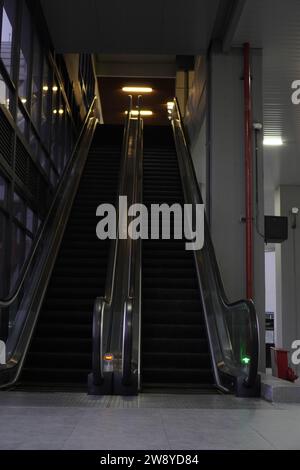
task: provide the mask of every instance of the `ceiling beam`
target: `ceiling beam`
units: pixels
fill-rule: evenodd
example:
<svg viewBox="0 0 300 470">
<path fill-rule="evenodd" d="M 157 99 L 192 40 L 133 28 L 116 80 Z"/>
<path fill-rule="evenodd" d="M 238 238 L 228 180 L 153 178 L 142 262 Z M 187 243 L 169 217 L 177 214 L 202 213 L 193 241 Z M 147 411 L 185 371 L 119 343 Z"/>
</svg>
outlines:
<svg viewBox="0 0 300 470">
<path fill-rule="evenodd" d="M 232 3 L 232 7 L 230 13 L 228 17 L 227 23 L 223 37 L 222 44 L 222 49 L 224 53 L 228 53 L 232 45 L 234 38 L 236 32 L 247 0 L 234 0 Z"/>
</svg>

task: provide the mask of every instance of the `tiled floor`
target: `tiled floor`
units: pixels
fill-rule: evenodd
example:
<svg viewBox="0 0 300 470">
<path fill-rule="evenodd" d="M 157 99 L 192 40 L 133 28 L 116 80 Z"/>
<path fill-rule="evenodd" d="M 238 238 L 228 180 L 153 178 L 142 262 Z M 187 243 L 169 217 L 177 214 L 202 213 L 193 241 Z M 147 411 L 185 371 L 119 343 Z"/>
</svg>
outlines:
<svg viewBox="0 0 300 470">
<path fill-rule="evenodd" d="M 16 450 L 21 449 L 94 449 L 98 450 L 169 449 L 181 450 L 198 449 L 300 449 L 300 405 L 273 405 L 264 401 L 255 399 L 240 399 L 232 396 L 210 395 L 143 395 L 132 398 L 110 397 L 89 397 L 85 394 L 69 393 L 46 393 L 0 392 L 0 449 Z"/>
</svg>

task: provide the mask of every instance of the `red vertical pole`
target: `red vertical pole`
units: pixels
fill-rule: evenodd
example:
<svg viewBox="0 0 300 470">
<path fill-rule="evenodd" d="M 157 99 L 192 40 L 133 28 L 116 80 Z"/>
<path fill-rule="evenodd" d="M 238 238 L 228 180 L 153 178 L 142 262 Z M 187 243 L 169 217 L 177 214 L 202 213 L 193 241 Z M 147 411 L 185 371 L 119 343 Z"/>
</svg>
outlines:
<svg viewBox="0 0 300 470">
<path fill-rule="evenodd" d="M 250 44 L 246 43 L 244 46 L 244 109 L 245 143 L 245 173 L 246 219 L 246 294 L 248 299 L 253 299 L 253 220 L 253 174 L 252 151 L 252 112 L 251 89 L 251 79 L 250 56 Z"/>
</svg>

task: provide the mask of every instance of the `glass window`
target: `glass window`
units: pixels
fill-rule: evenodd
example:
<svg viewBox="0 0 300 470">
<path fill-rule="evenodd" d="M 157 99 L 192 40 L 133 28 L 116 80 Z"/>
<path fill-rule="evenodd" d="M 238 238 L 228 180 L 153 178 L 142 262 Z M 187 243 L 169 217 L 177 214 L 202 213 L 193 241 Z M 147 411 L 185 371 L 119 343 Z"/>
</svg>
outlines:
<svg viewBox="0 0 300 470">
<path fill-rule="evenodd" d="M 32 84 L 31 107 L 31 114 L 33 122 L 37 128 L 39 128 L 40 122 L 40 108 L 42 92 L 42 80 L 41 47 L 37 36 L 35 33 L 34 40 L 34 44 L 33 65 Z"/>
<path fill-rule="evenodd" d="M 25 236 L 23 232 L 17 225 L 13 224 L 12 250 L 11 268 L 11 288 L 13 288 L 18 280 L 19 274 L 22 268 L 24 262 L 25 248 Z"/>
<path fill-rule="evenodd" d="M 5 253 L 7 252 L 7 248 L 5 245 L 5 238 L 6 233 L 7 219 L 5 215 L 0 211 L 0 294 L 2 298 L 6 292 L 6 287 L 4 283 L 6 282 L 5 263 Z"/>
<path fill-rule="evenodd" d="M 33 241 L 31 237 L 27 236 L 26 235 L 25 242 L 25 260 L 27 260 L 29 254 L 30 254 L 32 246 Z"/>
<path fill-rule="evenodd" d="M 4 105 L 8 110 L 12 111 L 13 107 L 12 105 L 13 103 L 13 94 L 12 94 L 10 89 L 6 84 L 3 78 L 0 73 L 0 104 Z"/>
<path fill-rule="evenodd" d="M 16 0 L 4 0 L 3 8 L 2 13 L 1 38 L 1 45 L 0 56 L 9 74 L 12 75 L 12 65 L 13 43 L 14 28 L 15 22 Z"/>
<path fill-rule="evenodd" d="M 16 193 L 14 193 L 14 197 L 13 199 L 14 203 L 14 207 L 13 212 L 14 216 L 18 221 L 24 225 L 25 225 L 25 217 L 26 209 L 25 204 L 22 198 Z"/>
<path fill-rule="evenodd" d="M 52 114 L 51 110 L 51 106 L 52 76 L 50 67 L 48 61 L 44 58 L 43 72 L 42 95 L 42 104 L 41 127 L 41 136 L 45 146 L 48 151 L 49 149 L 50 140 L 51 124 Z"/>
<path fill-rule="evenodd" d="M 22 111 L 18 108 L 17 113 L 17 125 L 22 134 L 27 138 L 28 128 L 28 121 L 25 117 Z"/>
<path fill-rule="evenodd" d="M 19 96 L 23 104 L 26 106 L 28 102 L 29 87 L 28 86 L 30 64 L 31 50 L 31 23 L 30 14 L 27 5 L 23 1 L 22 27 L 21 32 L 20 62 L 19 67 Z"/>
<path fill-rule="evenodd" d="M 7 184 L 5 179 L 0 175 L 0 203 L 5 206 L 6 202 L 7 194 Z"/>
<path fill-rule="evenodd" d="M 49 175 L 50 166 L 50 162 L 44 150 L 42 149 L 41 148 L 39 158 L 40 164 L 44 170 L 47 175 Z"/>
<path fill-rule="evenodd" d="M 32 152 L 33 155 L 36 156 L 37 156 L 39 148 L 39 143 L 35 133 L 32 128 L 30 131 L 30 137 L 29 142 Z"/>
<path fill-rule="evenodd" d="M 31 209 L 27 207 L 26 216 L 26 227 L 29 232 L 34 233 L 34 226 L 35 218 L 34 213 Z"/>
</svg>

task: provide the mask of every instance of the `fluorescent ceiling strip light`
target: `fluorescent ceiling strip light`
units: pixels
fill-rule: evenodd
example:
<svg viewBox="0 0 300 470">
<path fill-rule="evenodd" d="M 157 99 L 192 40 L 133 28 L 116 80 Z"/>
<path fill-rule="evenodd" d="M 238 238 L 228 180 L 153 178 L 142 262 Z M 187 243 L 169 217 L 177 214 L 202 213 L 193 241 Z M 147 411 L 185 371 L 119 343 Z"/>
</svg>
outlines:
<svg viewBox="0 0 300 470">
<path fill-rule="evenodd" d="M 153 89 L 149 87 L 123 87 L 122 90 L 123 92 L 130 93 L 152 93 L 153 91 Z"/>
<path fill-rule="evenodd" d="M 269 137 L 265 137 L 263 142 L 264 146 L 282 146 L 283 144 L 283 142 L 282 137 L 278 136 L 267 136 Z"/>
</svg>

